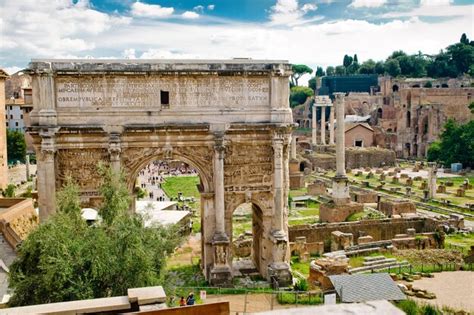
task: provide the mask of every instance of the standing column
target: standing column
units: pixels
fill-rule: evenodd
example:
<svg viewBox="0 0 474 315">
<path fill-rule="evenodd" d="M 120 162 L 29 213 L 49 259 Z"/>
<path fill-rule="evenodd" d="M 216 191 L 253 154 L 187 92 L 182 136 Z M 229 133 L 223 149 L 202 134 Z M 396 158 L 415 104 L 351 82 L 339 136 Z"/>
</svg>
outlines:
<svg viewBox="0 0 474 315">
<path fill-rule="evenodd" d="M 434 199 L 436 195 L 437 185 L 437 167 L 436 163 L 432 162 L 429 162 L 428 165 L 429 165 L 428 174 L 429 197 L 430 199 Z"/>
<path fill-rule="evenodd" d="M 296 159 L 297 155 L 296 142 L 296 136 L 294 135 L 292 135 L 291 140 L 291 159 Z"/>
<path fill-rule="evenodd" d="M 312 111 L 312 145 L 315 146 L 317 145 L 317 119 L 316 110 L 316 106 L 317 105 L 313 104 Z"/>
<path fill-rule="evenodd" d="M 25 159 L 26 175 L 26 181 L 28 182 L 30 178 L 30 157 L 28 153 L 25 155 Z"/>
<path fill-rule="evenodd" d="M 52 214 L 56 212 L 56 190 L 55 167 L 55 156 L 56 148 L 54 135 L 54 131 L 49 130 L 44 132 L 39 132 L 42 139 L 39 152 L 38 167 L 38 200 L 40 221 L 43 222 Z"/>
<path fill-rule="evenodd" d="M 214 147 L 214 201 L 216 221 L 216 230 L 215 237 L 219 238 L 219 240 L 228 239 L 225 230 L 225 214 L 224 191 L 224 158 L 225 150 L 223 138 L 223 135 L 219 135 L 216 140 L 216 143 Z"/>
<path fill-rule="evenodd" d="M 325 114 L 326 116 L 326 109 L 325 111 L 326 106 L 322 106 L 321 109 L 321 143 L 322 145 L 326 145 L 325 130 L 326 132 L 326 119 Z"/>
<path fill-rule="evenodd" d="M 344 93 L 335 93 L 336 101 L 335 99 L 336 113 L 337 124 L 336 137 L 336 176 L 346 176 L 345 167 L 345 136 L 344 132 L 345 127 L 344 118 Z"/>
<path fill-rule="evenodd" d="M 121 170 L 120 153 L 121 155 L 121 144 L 120 135 L 115 133 L 110 134 L 109 145 L 109 149 L 108 149 L 110 157 L 111 166 L 114 171 L 115 172 L 119 173 Z"/>
<path fill-rule="evenodd" d="M 283 191 L 284 186 L 283 169 L 283 138 L 277 135 L 273 138 L 274 161 L 274 224 L 274 236 L 284 236 L 283 225 L 283 212 L 284 208 Z"/>
<path fill-rule="evenodd" d="M 329 119 L 330 123 L 329 128 L 329 145 L 334 145 L 334 106 L 330 106 L 330 115 Z"/>
</svg>

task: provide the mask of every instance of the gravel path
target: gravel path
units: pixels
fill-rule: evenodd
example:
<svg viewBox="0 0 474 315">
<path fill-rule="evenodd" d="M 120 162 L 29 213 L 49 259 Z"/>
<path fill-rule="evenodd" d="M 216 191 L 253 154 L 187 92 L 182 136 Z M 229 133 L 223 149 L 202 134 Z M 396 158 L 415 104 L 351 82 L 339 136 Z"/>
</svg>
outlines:
<svg viewBox="0 0 474 315">
<path fill-rule="evenodd" d="M 413 286 L 421 289 L 425 289 L 436 294 L 437 299 L 431 300 L 413 298 L 423 303 L 431 303 L 440 307 L 447 306 L 459 310 L 474 312 L 474 272 L 464 271 L 457 271 L 455 272 L 448 272 L 434 273 L 434 278 L 423 278 L 414 282 L 413 281 Z"/>
</svg>

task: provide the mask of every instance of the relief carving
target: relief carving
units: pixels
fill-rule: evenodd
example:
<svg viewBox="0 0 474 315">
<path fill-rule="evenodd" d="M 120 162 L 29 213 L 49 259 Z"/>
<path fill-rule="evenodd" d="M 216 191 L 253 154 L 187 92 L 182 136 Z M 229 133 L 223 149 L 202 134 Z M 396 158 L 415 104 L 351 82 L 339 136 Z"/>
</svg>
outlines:
<svg viewBox="0 0 474 315">
<path fill-rule="evenodd" d="M 99 162 L 107 163 L 109 158 L 108 149 L 86 149 L 88 150 L 80 149 L 59 149 L 56 154 L 57 173 L 56 178 L 56 187 L 62 187 L 67 177 L 70 175 L 79 186 L 81 190 L 97 190 L 101 181 L 97 168 Z"/>
</svg>

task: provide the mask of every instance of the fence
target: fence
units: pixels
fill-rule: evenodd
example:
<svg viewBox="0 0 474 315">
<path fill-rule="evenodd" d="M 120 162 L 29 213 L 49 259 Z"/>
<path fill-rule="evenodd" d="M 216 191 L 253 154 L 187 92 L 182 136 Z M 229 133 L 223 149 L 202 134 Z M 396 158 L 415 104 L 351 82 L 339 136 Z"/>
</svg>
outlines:
<svg viewBox="0 0 474 315">
<path fill-rule="evenodd" d="M 322 304 L 324 300 L 322 292 L 290 291 L 278 290 L 274 290 L 270 288 L 257 288 L 253 289 L 243 288 L 196 287 L 178 287 L 173 289 L 167 290 L 168 302 L 168 306 L 178 306 L 181 297 L 186 298 L 191 292 L 193 293 L 197 304 L 208 303 L 212 303 L 224 301 L 230 301 L 230 314 L 242 314 L 294 307 Z"/>
</svg>

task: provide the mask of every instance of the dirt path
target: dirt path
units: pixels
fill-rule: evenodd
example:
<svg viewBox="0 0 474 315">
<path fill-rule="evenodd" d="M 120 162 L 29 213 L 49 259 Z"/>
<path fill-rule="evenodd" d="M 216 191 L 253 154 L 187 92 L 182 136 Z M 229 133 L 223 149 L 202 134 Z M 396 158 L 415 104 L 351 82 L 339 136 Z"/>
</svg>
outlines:
<svg viewBox="0 0 474 315">
<path fill-rule="evenodd" d="M 421 289 L 425 289 L 436 294 L 437 299 L 430 300 L 415 298 L 418 302 L 435 304 L 440 307 L 447 306 L 457 310 L 474 311 L 474 272 L 464 271 L 458 271 L 454 272 L 450 272 L 434 273 L 434 278 L 423 278 L 414 282 L 413 281 L 413 286 Z"/>
</svg>

